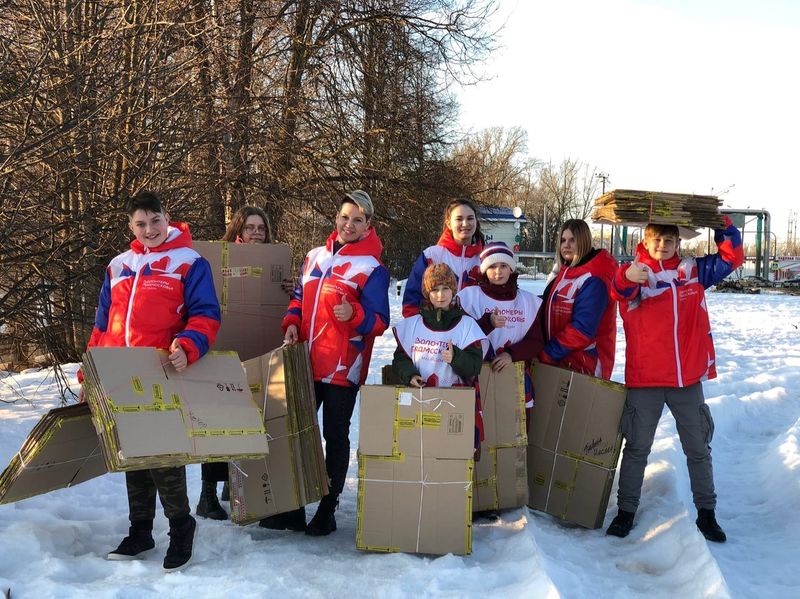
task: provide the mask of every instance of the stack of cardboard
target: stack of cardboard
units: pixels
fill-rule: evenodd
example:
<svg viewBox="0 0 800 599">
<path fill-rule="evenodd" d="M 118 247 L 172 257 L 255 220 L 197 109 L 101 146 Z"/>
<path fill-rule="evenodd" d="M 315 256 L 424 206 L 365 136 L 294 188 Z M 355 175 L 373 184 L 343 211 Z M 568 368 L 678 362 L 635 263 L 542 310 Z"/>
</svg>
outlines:
<svg viewBox="0 0 800 599">
<path fill-rule="evenodd" d="M 485 439 L 482 443 L 480 459 L 475 464 L 474 476 L 473 511 L 492 510 L 520 507 L 526 504 L 528 497 L 527 464 L 526 459 L 527 438 L 525 414 L 524 363 L 517 362 L 498 373 L 493 372 L 489 364 L 484 364 L 479 378 Z"/>
<path fill-rule="evenodd" d="M 109 471 L 122 471 L 212 461 L 229 461 L 234 458 L 262 456 L 269 451 L 259 407 L 252 400 L 244 370 L 236 354 L 211 352 L 181 372 L 176 372 L 169 362 L 165 351 L 141 347 L 94 347 L 83 356 L 84 392 L 92 412 L 93 421 Z"/>
<path fill-rule="evenodd" d="M 269 456 L 255 460 L 236 461 L 230 469 L 231 485 L 231 520 L 239 524 L 247 524 L 275 514 L 286 512 L 317 501 L 329 491 L 317 415 L 317 411 L 307 343 L 282 347 L 260 357 L 246 361 L 244 365 L 253 399 L 262 409 L 270 450 Z"/>
<path fill-rule="evenodd" d="M 528 451 L 529 506 L 588 528 L 600 528 L 603 523 L 621 447 L 620 422 L 627 392 L 623 385 L 547 365 L 536 363 L 532 377 L 537 400 L 532 412 Z"/>
<path fill-rule="evenodd" d="M 722 218 L 719 212 L 722 200 L 715 196 L 629 190 L 622 189 L 608 192 L 596 199 L 592 217 L 595 222 L 614 224 L 641 225 L 649 223 L 665 224 L 693 228 L 702 227 L 719 228 L 722 224 Z"/>
<path fill-rule="evenodd" d="M 362 550 L 435 554 L 470 554 L 472 542 L 472 493 L 475 395 L 473 388 L 412 388 L 381 386 L 362 386 L 360 402 L 360 426 L 357 548 Z"/>
<path fill-rule="evenodd" d="M 242 362 L 262 355 L 282 344 L 283 336 L 280 325 L 290 298 L 281 286 L 281 280 L 290 277 L 291 259 L 289 246 L 282 244 L 240 244 L 224 242 L 208 242 L 194 241 L 193 248 L 209 261 L 222 314 L 222 323 L 212 349 L 220 351 L 237 351 Z"/>
<path fill-rule="evenodd" d="M 33 429 L 19 451 L 13 458 L 0 477 L 0 504 L 9 503 L 62 488 L 73 486 L 106 473 L 106 467 L 100 448 L 99 441 L 91 420 L 88 404 L 77 404 L 66 407 L 53 409 L 43 416 Z"/>
</svg>

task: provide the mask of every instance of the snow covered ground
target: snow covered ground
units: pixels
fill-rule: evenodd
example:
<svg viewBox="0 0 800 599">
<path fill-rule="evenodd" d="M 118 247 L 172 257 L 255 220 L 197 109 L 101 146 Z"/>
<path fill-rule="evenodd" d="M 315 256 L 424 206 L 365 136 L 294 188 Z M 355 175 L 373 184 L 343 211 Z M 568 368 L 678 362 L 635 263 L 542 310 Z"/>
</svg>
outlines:
<svg viewBox="0 0 800 599">
<path fill-rule="evenodd" d="M 75 487 L 0 507 L 0 590 L 11 589 L 12 597 L 263 597 L 505 597 L 735 597 L 799 597 L 800 589 L 800 296 L 708 294 L 717 351 L 719 377 L 704 386 L 716 423 L 713 451 L 719 504 L 717 517 L 730 538 L 725 545 L 708 544 L 696 530 L 686 468 L 672 417 L 663 417 L 651 456 L 635 528 L 627 539 L 608 538 L 603 531 L 566 526 L 545 515 L 520 508 L 503 514 L 499 522 L 474 526 L 474 553 L 469 557 L 363 553 L 355 550 L 357 411 L 352 429 L 353 450 L 348 482 L 337 516 L 338 530 L 327 538 L 200 520 L 192 565 L 183 572 L 165 576 L 160 567 L 167 544 L 167 524 L 160 510 L 156 522 L 157 554 L 142 562 L 108 562 L 103 557 L 127 532 L 127 507 L 123 475 L 108 475 Z M 0 400 L 11 401 L 22 395 L 33 402 L 0 403 L 0 468 L 7 464 L 41 414 L 58 404 L 56 384 L 46 371 L 29 371 L 11 376 L 0 372 Z M 395 343 L 389 333 L 376 343 L 369 382 L 379 383 L 380 367 L 390 361 Z M 188 470 L 190 499 L 194 505 L 199 493 L 199 465 Z M 615 380 L 623 380 L 624 340 L 620 326 Z M 543 281 L 523 281 L 532 292 L 543 289 Z M 399 299 L 392 295 L 392 319 L 399 318 Z M 614 488 L 606 524 L 616 512 Z M 74 380 L 77 365 L 65 367 Z"/>
</svg>

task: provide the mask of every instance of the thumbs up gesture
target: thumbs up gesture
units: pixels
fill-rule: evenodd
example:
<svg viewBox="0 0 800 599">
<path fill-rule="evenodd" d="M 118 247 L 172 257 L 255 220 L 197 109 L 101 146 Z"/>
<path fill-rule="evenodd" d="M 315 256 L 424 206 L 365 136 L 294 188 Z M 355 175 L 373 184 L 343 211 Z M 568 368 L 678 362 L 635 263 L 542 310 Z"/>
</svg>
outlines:
<svg viewBox="0 0 800 599">
<path fill-rule="evenodd" d="M 454 356 L 454 347 L 452 341 L 448 341 L 447 348 L 442 350 L 441 354 L 443 361 L 449 364 L 453 362 L 452 361 Z"/>
<path fill-rule="evenodd" d="M 340 304 L 336 305 L 333 309 L 333 313 L 335 317 L 338 321 L 343 322 L 349 321 L 352 317 L 354 312 L 353 306 L 349 302 L 346 295 L 342 293 L 342 300 Z"/>
<path fill-rule="evenodd" d="M 496 306 L 493 312 L 490 317 L 490 322 L 494 328 L 502 328 L 506 326 L 506 318 L 504 315 L 500 314 L 499 310 Z"/>
<path fill-rule="evenodd" d="M 169 348 L 170 353 L 168 357 L 169 360 L 177 372 L 180 372 L 186 368 L 188 364 L 188 359 L 184 350 L 180 344 L 177 338 L 175 338 Z"/>
<path fill-rule="evenodd" d="M 649 271 L 648 267 L 638 262 L 638 255 L 625 272 L 625 277 L 631 282 L 639 284 L 644 284 L 647 280 Z"/>
</svg>

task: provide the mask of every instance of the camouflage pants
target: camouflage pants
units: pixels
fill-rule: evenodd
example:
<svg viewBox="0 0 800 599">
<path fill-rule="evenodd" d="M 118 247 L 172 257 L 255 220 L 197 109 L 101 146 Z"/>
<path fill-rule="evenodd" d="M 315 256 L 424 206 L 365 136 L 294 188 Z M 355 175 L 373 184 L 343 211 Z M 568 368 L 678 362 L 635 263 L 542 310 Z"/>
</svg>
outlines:
<svg viewBox="0 0 800 599">
<path fill-rule="evenodd" d="M 126 472 L 126 479 L 130 521 L 153 520 L 155 516 L 155 499 L 158 494 L 166 516 L 170 520 L 187 516 L 190 512 L 187 491 L 185 466 L 169 468 L 158 468 Z"/>
</svg>

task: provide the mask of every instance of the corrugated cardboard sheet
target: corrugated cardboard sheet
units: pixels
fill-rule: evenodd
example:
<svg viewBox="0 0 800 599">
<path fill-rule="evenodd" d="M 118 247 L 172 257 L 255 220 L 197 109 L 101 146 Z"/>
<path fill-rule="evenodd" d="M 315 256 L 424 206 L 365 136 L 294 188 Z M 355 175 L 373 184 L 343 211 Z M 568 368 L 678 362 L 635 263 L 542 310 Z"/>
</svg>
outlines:
<svg viewBox="0 0 800 599">
<path fill-rule="evenodd" d="M 278 513 L 286 512 L 316 501 L 329 492 L 325 467 L 307 344 L 303 343 L 279 348 L 267 354 L 247 361 L 244 365 L 253 399 L 262 408 L 270 451 L 268 455 L 260 459 L 235 461 L 230 469 L 231 485 L 231 520 L 239 524 L 247 524 Z"/>
<path fill-rule="evenodd" d="M 591 529 L 602 526 L 621 446 L 620 422 L 627 392 L 623 385 L 543 364 L 536 364 L 533 375 L 536 398 L 529 435 L 528 458 L 529 506 Z"/>
</svg>

